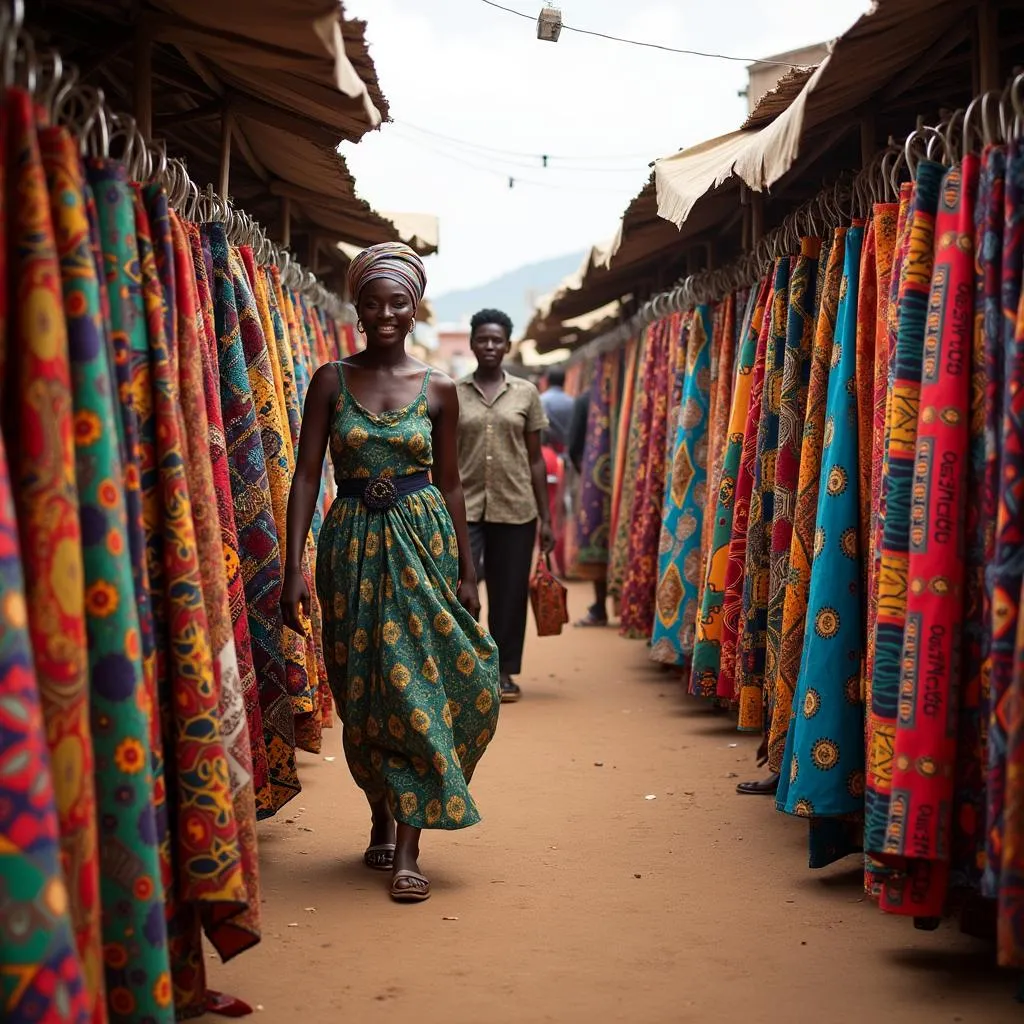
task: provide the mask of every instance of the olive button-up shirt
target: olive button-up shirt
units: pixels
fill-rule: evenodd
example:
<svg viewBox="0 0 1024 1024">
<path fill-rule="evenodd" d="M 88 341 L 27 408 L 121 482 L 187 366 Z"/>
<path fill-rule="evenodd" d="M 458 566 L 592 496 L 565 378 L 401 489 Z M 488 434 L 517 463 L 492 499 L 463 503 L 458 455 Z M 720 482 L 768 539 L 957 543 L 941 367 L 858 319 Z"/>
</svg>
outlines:
<svg viewBox="0 0 1024 1024">
<path fill-rule="evenodd" d="M 489 522 L 515 525 L 529 522 L 539 516 L 532 484 L 531 468 L 525 439 L 527 433 L 545 429 L 549 425 L 536 387 L 528 381 L 506 374 L 503 385 L 492 402 L 488 402 L 471 375 L 458 382 L 460 409 L 458 449 L 459 465 L 469 522 Z"/>
</svg>

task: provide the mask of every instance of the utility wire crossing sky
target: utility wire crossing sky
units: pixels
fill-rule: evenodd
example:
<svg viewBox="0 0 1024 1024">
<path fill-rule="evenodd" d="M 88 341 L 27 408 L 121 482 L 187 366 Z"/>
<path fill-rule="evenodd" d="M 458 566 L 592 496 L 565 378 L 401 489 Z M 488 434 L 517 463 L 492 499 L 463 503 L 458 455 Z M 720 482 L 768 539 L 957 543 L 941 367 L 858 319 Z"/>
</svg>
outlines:
<svg viewBox="0 0 1024 1024">
<path fill-rule="evenodd" d="M 557 45 L 536 39 L 536 13 L 517 17 L 476 0 L 346 0 L 346 14 L 366 19 L 369 45 L 394 122 L 341 149 L 355 175 L 359 194 L 378 210 L 432 213 L 440 218 L 440 255 L 428 259 L 429 295 L 477 285 L 526 264 L 586 249 L 613 238 L 626 206 L 648 181 L 652 160 L 737 129 L 746 117 L 747 69 L 739 62 L 673 52 L 684 47 L 698 53 L 771 55 L 835 38 L 865 12 L 870 0 L 776 0 L 769 6 L 758 0 L 575 0 L 561 5 L 566 25 Z M 670 50 L 625 44 L 603 36 L 632 40 L 661 40 Z M 575 19 L 587 33 L 567 31 Z M 507 0 L 524 9 L 529 0 Z"/>
</svg>

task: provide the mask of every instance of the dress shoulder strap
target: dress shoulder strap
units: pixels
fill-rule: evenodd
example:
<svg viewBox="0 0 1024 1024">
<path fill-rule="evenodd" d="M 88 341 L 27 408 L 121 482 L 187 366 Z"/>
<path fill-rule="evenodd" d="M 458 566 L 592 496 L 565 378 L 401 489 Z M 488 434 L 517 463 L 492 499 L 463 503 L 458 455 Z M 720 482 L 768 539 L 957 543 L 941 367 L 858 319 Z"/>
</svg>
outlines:
<svg viewBox="0 0 1024 1024">
<path fill-rule="evenodd" d="M 418 398 L 426 396 L 429 382 L 432 372 L 432 368 L 428 366 L 426 370 Z"/>
</svg>

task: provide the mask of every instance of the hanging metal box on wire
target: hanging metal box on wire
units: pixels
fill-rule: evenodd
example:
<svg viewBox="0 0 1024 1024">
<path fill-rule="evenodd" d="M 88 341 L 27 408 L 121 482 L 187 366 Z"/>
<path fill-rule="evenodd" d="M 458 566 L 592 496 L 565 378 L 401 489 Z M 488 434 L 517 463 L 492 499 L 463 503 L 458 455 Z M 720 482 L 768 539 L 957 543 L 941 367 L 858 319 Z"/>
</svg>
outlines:
<svg viewBox="0 0 1024 1024">
<path fill-rule="evenodd" d="M 544 5 L 538 18 L 538 39 L 546 41 L 557 42 L 563 25 L 561 11 L 558 7 L 550 5 Z"/>
</svg>

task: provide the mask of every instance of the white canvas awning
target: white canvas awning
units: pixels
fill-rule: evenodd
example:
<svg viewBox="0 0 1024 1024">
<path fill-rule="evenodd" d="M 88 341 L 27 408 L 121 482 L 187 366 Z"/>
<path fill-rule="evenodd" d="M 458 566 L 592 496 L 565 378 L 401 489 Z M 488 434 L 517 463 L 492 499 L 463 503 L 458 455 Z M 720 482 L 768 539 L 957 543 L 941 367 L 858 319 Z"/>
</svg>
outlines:
<svg viewBox="0 0 1024 1024">
<path fill-rule="evenodd" d="M 698 200 L 711 190 L 732 177 L 738 157 L 759 133 L 758 131 L 737 131 L 702 143 L 656 162 L 655 167 L 655 178 L 659 216 L 681 227 Z"/>
</svg>

